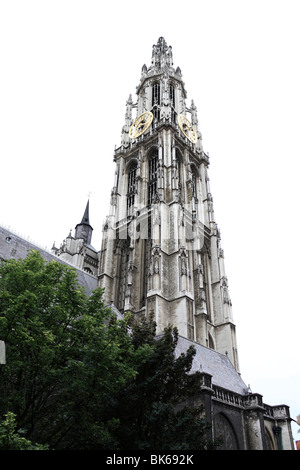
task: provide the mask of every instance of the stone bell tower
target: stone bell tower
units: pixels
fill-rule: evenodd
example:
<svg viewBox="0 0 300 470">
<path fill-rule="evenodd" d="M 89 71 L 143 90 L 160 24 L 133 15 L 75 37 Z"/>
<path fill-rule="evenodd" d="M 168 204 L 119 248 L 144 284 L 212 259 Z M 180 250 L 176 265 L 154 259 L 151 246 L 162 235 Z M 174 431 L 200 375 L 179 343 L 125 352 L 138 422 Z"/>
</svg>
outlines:
<svg viewBox="0 0 300 470">
<path fill-rule="evenodd" d="M 228 356 L 235 368 L 239 370 L 235 331 L 220 239 L 220 233 L 214 218 L 213 202 L 210 190 L 208 173 L 209 159 L 202 146 L 202 138 L 198 128 L 197 109 L 193 101 L 187 106 L 187 95 L 180 68 L 173 66 L 173 55 L 171 46 L 161 37 L 153 47 L 151 65 L 142 67 L 141 78 L 136 90 L 137 99 L 133 100 L 131 94 L 126 104 L 125 123 L 122 130 L 120 147 L 115 150 L 114 159 L 116 165 L 114 185 L 111 194 L 110 212 L 103 226 L 103 237 L 99 268 L 99 285 L 105 288 L 105 298 L 108 303 L 112 302 L 122 312 L 130 311 L 135 314 L 154 312 L 159 334 L 169 323 L 177 327 L 180 335 Z"/>
</svg>

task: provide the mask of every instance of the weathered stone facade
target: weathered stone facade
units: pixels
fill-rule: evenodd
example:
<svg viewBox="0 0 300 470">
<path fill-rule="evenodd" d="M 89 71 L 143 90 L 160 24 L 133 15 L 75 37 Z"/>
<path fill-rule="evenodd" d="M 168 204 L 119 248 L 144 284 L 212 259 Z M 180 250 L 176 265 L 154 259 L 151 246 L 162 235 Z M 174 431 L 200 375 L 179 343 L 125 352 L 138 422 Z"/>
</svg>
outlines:
<svg viewBox="0 0 300 470">
<path fill-rule="evenodd" d="M 172 49 L 163 38 L 159 38 L 158 43 L 154 45 L 150 67 L 143 66 L 135 103 L 130 96 L 126 104 L 125 123 L 122 131 L 121 146 L 115 150 L 114 157 L 116 165 L 114 186 L 111 193 L 110 211 L 103 227 L 103 237 L 99 265 L 99 285 L 105 288 L 106 302 L 114 304 L 121 313 L 129 311 L 136 315 L 154 313 L 159 335 L 169 323 L 177 327 L 180 335 L 176 354 L 183 352 L 192 344 L 197 348 L 192 370 L 202 371 L 198 394 L 190 405 L 202 403 L 208 420 L 212 423 L 211 437 L 223 437 L 222 449 L 293 449 L 288 406 L 273 407 L 264 404 L 261 395 L 251 392 L 240 377 L 235 327 L 233 317 L 219 229 L 214 218 L 213 198 L 210 190 L 208 173 L 209 159 L 203 149 L 201 133 L 198 128 L 197 110 L 192 100 L 189 109 L 186 104 L 186 92 L 180 68 L 174 68 Z M 135 119 L 132 114 L 134 108 L 137 114 Z"/>
<path fill-rule="evenodd" d="M 290 450 L 294 448 L 290 422 L 289 408 L 285 405 L 271 406 L 264 403 L 262 395 L 251 392 L 250 388 L 245 384 L 240 375 L 235 369 L 227 356 L 193 342 L 180 336 L 176 353 L 178 355 L 186 351 L 191 344 L 195 347 L 196 351 L 192 372 L 200 370 L 201 376 L 198 395 L 191 401 L 191 405 L 203 404 L 207 419 L 213 424 L 209 437 L 214 439 L 221 438 L 223 442 L 219 450 Z"/>
<path fill-rule="evenodd" d="M 188 109 L 186 105 L 186 93 L 180 69 L 173 69 L 172 50 L 161 37 L 153 49 L 152 63 L 149 69 L 144 65 L 140 82 L 137 88 L 137 102 L 133 103 L 131 96 L 127 102 L 125 122 L 122 132 L 122 145 L 115 150 L 116 170 L 109 215 L 104 226 L 99 272 L 99 284 L 105 288 L 107 302 L 112 301 L 121 312 L 129 311 L 137 313 L 154 311 L 159 334 L 169 322 L 176 325 L 181 335 L 228 355 L 238 370 L 238 358 L 232 313 L 219 230 L 214 219 L 213 201 L 209 185 L 208 169 L 209 159 L 202 147 L 202 139 L 198 127 L 197 111 L 194 104 Z M 133 122 L 132 109 L 137 108 L 137 116 L 152 112 L 153 120 L 151 126 L 137 138 L 129 138 L 130 128 Z M 195 131 L 196 143 L 191 142 L 182 131 L 177 122 L 177 117 L 189 115 Z"/>
<path fill-rule="evenodd" d="M 88 294 L 99 285 L 105 288 L 105 299 L 120 316 L 128 310 L 137 316 L 154 312 L 159 335 L 169 323 L 177 327 L 180 334 L 176 354 L 181 354 L 192 344 L 196 350 L 192 371 L 200 371 L 199 392 L 189 404 L 203 404 L 206 417 L 212 424 L 210 438 L 223 437 L 222 448 L 239 450 L 294 449 L 288 409 L 287 405 L 271 406 L 263 403 L 262 395 L 251 392 L 240 376 L 234 323 L 219 229 L 214 218 L 213 200 L 210 189 L 208 172 L 209 158 L 203 149 L 201 133 L 198 128 L 197 110 L 192 100 L 189 109 L 186 104 L 186 92 L 180 68 L 174 68 L 172 49 L 162 37 L 153 47 L 151 67 L 143 66 L 135 103 L 130 96 L 126 104 L 125 124 L 122 130 L 121 146 L 115 150 L 114 157 L 116 165 L 114 186 L 112 190 L 109 214 L 104 224 L 101 252 L 97 252 L 91 245 L 92 229 L 89 220 L 89 203 L 86 208 L 81 223 L 76 226 L 74 238 L 70 232 L 59 248 L 53 247 L 50 254 L 6 229 L 0 227 L 0 259 L 25 258 L 29 249 L 38 249 L 46 260 L 54 259 L 74 266 L 77 270 L 79 282 L 85 286 Z M 132 116 L 133 109 L 137 110 L 138 124 Z"/>
</svg>

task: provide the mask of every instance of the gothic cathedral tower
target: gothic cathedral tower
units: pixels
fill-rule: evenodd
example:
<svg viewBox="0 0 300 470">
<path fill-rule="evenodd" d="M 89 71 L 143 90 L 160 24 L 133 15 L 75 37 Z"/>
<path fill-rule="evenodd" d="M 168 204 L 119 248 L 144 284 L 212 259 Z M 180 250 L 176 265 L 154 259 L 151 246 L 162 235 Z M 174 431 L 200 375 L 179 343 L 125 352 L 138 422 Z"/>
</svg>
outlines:
<svg viewBox="0 0 300 470">
<path fill-rule="evenodd" d="M 137 102 L 130 96 L 126 104 L 125 124 L 122 130 L 121 146 L 115 150 L 114 158 L 116 165 L 114 186 L 111 195 L 110 211 L 103 228 L 103 236 L 99 269 L 99 285 L 105 288 L 105 298 L 108 303 L 113 302 L 120 312 L 130 311 L 135 314 L 154 312 L 159 335 L 168 324 L 176 326 L 181 336 L 227 355 L 235 368 L 239 371 L 235 331 L 218 227 L 215 221 L 208 174 L 209 158 L 203 150 L 201 134 L 198 129 L 197 110 L 192 100 L 189 109 L 186 103 L 187 96 L 180 68 L 173 68 L 172 49 L 161 36 L 153 47 L 151 67 L 143 66 L 140 82 L 137 88 Z"/>
</svg>

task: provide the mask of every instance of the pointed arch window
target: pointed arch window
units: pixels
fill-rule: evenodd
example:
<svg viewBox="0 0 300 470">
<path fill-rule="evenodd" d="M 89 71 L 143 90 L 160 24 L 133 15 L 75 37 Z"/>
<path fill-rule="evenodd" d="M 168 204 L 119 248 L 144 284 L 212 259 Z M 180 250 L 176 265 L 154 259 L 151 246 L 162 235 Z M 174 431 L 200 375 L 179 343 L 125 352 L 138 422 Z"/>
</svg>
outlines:
<svg viewBox="0 0 300 470">
<path fill-rule="evenodd" d="M 128 173 L 128 178 L 127 199 L 127 214 L 130 215 L 134 205 L 135 196 L 137 188 L 136 181 L 137 164 L 133 163 L 129 168 Z"/>
<path fill-rule="evenodd" d="M 151 152 L 149 159 L 149 170 L 148 191 L 148 204 L 152 204 L 154 200 L 157 190 L 157 180 L 158 158 L 158 150 L 156 149 Z"/>
</svg>

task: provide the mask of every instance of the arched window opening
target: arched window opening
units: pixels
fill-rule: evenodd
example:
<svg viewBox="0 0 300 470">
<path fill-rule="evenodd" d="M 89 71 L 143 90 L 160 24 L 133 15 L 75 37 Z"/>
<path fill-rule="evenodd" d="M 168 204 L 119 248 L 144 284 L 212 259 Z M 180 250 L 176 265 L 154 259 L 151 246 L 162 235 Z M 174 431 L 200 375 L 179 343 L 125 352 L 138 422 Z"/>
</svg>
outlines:
<svg viewBox="0 0 300 470">
<path fill-rule="evenodd" d="M 128 178 L 127 199 L 127 214 L 129 215 L 132 210 L 133 206 L 134 208 L 134 203 L 136 191 L 136 178 L 137 164 L 135 163 L 130 166 L 128 173 Z"/>
<path fill-rule="evenodd" d="M 239 448 L 238 443 L 234 429 L 231 423 L 223 413 L 217 413 L 214 418 L 214 432 L 216 440 L 220 439 L 220 445 L 218 445 L 218 450 L 238 450 Z"/>
<path fill-rule="evenodd" d="M 148 204 L 152 204 L 154 200 L 157 190 L 157 179 L 158 157 L 158 152 L 157 150 L 153 150 L 149 158 L 149 170 L 148 191 Z"/>
</svg>

